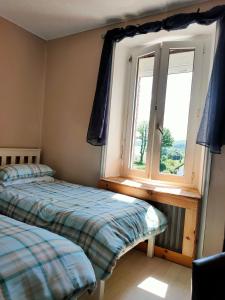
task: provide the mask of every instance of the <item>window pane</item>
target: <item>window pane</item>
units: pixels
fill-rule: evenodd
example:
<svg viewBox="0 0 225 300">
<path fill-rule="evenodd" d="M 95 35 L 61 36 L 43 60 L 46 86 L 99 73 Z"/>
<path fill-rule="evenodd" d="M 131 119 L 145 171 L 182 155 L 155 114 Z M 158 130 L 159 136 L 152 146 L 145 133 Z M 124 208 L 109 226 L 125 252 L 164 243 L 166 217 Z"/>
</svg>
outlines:
<svg viewBox="0 0 225 300">
<path fill-rule="evenodd" d="M 170 50 L 169 63 L 165 107 L 164 116 L 163 131 L 160 155 L 160 172 L 180 176 L 184 175 L 185 168 L 184 164 L 185 160 L 185 156 L 187 136 L 187 132 L 189 111 L 190 104 L 194 56 L 194 50 Z"/>
<path fill-rule="evenodd" d="M 137 81 L 136 92 L 136 107 L 135 112 L 133 141 L 132 154 L 131 168 L 138 170 L 145 170 L 146 166 L 146 155 L 148 144 L 148 137 L 149 123 L 151 103 L 152 93 L 153 76 L 154 62 L 155 58 L 152 54 L 151 56 L 139 58 L 138 67 Z"/>
</svg>

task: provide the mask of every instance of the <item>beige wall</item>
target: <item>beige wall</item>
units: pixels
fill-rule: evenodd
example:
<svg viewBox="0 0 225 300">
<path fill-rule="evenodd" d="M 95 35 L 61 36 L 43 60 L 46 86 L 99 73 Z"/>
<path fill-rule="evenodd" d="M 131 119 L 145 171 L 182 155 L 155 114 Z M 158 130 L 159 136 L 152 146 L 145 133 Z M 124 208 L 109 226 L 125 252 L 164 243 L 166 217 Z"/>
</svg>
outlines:
<svg viewBox="0 0 225 300">
<path fill-rule="evenodd" d="M 0 18 L 0 147 L 41 147 L 41 141 L 42 114 L 44 97 L 44 90 L 45 50 L 45 42 L 10 22 Z"/>
<path fill-rule="evenodd" d="M 43 160 L 55 168 L 59 177 L 72 181 L 84 184 L 95 185 L 99 179 L 100 159 L 101 148 L 94 147 L 86 143 L 86 134 L 94 95 L 102 43 L 101 38 L 97 38 L 101 35 L 102 30 L 95 30 L 70 37 L 56 40 L 48 42 L 47 65 L 46 100 L 44 113 L 43 138 Z"/>
</svg>

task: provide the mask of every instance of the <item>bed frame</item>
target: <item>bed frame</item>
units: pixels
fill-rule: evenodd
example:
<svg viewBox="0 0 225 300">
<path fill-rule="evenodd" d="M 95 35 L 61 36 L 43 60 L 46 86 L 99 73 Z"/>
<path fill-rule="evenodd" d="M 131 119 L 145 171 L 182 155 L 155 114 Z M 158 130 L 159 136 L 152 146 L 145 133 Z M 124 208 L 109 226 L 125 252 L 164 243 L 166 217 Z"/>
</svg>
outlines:
<svg viewBox="0 0 225 300">
<path fill-rule="evenodd" d="M 32 149 L 12 148 L 0 148 L 0 166 L 8 165 L 13 164 L 40 163 L 40 159 L 41 149 Z M 93 295 L 88 295 L 82 296 L 82 300 L 103 300 L 104 298 L 104 291 L 105 281 L 101 280 L 98 280 L 97 288 L 94 293 Z M 152 258 L 154 254 L 154 250 L 155 238 L 156 237 L 152 236 L 148 238 L 147 256 L 151 258 Z M 123 255 L 127 252 L 133 248 L 132 246 L 131 248 L 127 249 L 127 250 Z"/>
</svg>

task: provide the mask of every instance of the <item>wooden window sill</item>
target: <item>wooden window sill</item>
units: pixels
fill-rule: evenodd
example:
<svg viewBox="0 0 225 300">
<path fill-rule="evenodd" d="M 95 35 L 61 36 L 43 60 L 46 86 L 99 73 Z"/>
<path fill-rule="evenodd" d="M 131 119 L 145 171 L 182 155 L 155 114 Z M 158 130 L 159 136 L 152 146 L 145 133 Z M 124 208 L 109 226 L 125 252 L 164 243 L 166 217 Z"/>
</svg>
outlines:
<svg viewBox="0 0 225 300">
<path fill-rule="evenodd" d="M 120 177 L 109 177 L 105 178 L 100 178 L 99 185 L 100 188 L 108 189 L 116 192 L 125 194 L 146 200 L 150 200 L 158 202 L 185 208 L 198 207 L 199 201 L 201 199 L 201 195 L 198 190 L 193 188 L 175 185 L 168 184 L 164 182 L 158 181 L 150 181 L 139 179 L 135 179 Z"/>
<path fill-rule="evenodd" d="M 103 177 L 99 180 L 103 180 L 108 182 L 112 182 L 127 186 L 134 187 L 147 190 L 152 191 L 169 194 L 174 195 L 184 196 L 187 197 L 200 199 L 201 195 L 198 190 L 193 188 L 187 187 L 181 185 L 169 184 L 165 182 L 161 181 L 146 180 L 142 179 L 137 179 L 121 177 L 107 177 L 105 178 Z"/>
</svg>

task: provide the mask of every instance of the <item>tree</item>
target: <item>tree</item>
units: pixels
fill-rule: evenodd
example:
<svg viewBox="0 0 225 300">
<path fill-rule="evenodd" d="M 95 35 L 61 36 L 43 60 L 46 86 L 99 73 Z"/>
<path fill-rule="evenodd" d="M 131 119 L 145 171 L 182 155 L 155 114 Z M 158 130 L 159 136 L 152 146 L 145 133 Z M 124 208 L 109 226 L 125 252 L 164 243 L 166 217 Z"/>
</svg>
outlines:
<svg viewBox="0 0 225 300">
<path fill-rule="evenodd" d="M 169 129 L 165 128 L 163 130 L 162 143 L 162 147 L 172 147 L 174 142 L 174 138 L 173 138 L 171 133 Z"/>
<path fill-rule="evenodd" d="M 162 172 L 166 170 L 167 169 L 166 164 L 162 161 L 160 161 L 160 172 Z"/>
<path fill-rule="evenodd" d="M 173 166 L 173 161 L 169 159 L 168 153 L 168 149 L 165 147 L 172 147 L 174 143 L 174 139 L 169 129 L 165 128 L 164 127 L 163 131 L 161 147 L 160 154 L 160 172 L 168 171 L 171 173 L 170 171 L 171 167 L 171 163 Z"/>
<path fill-rule="evenodd" d="M 143 160 L 145 151 L 147 146 L 148 132 L 148 122 L 146 121 L 142 121 L 139 125 L 137 129 L 137 130 L 139 134 L 139 138 L 141 142 L 140 149 L 140 155 L 139 164 L 143 164 Z"/>
</svg>

